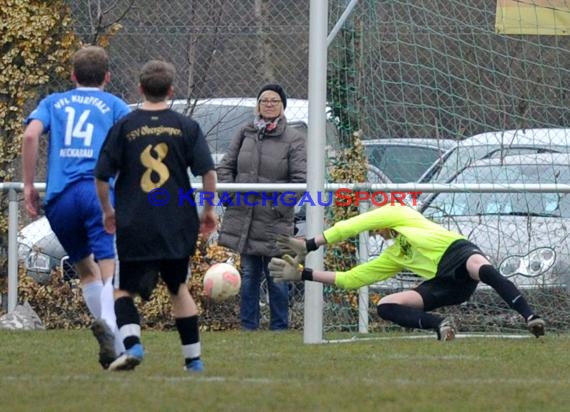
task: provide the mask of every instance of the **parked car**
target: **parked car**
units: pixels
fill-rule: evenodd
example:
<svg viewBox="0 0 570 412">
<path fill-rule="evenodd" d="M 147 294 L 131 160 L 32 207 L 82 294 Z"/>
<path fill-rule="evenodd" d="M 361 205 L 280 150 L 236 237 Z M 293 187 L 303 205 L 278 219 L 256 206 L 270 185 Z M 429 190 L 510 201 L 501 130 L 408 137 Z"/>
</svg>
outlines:
<svg viewBox="0 0 570 412">
<path fill-rule="evenodd" d="M 479 193 L 475 192 L 439 193 L 422 206 L 422 212 L 425 216 L 444 225 L 451 230 L 459 232 L 481 247 L 501 273 L 522 288 L 555 287 L 567 287 L 570 283 L 570 200 L 570 193 L 535 193 L 523 191 L 514 193 Z M 511 155 L 500 158 L 491 158 L 472 162 L 453 178 L 449 182 L 457 185 L 483 183 L 506 184 L 570 184 L 570 154 L 544 153 L 540 154 Z"/>
<path fill-rule="evenodd" d="M 44 216 L 27 225 L 19 232 L 17 237 L 18 249 L 18 255 L 24 266 L 28 275 L 38 282 L 43 284 L 48 281 L 52 270 L 57 267 L 61 269 L 64 276 L 71 278 L 75 277 L 72 266 L 68 263 L 66 253 L 53 232 L 46 217 Z"/>
<path fill-rule="evenodd" d="M 536 129 L 520 129 L 482 133 L 465 139 L 459 142 L 456 147 L 444 154 L 440 161 L 436 163 L 425 172 L 420 181 L 446 182 L 470 163 L 481 159 L 498 158 L 508 155 L 539 153 L 565 153 L 570 152 L 570 129 L 564 128 L 538 128 Z"/>
<path fill-rule="evenodd" d="M 411 138 L 388 138 L 384 139 L 377 139 L 363 140 L 363 143 L 369 164 L 369 168 L 374 174 L 378 174 L 375 170 L 379 170 L 393 183 L 424 182 L 428 180 L 428 176 L 424 176 L 427 170 L 437 162 L 442 160 L 450 150 L 454 149 L 457 145 L 457 141 L 449 139 Z"/>
</svg>

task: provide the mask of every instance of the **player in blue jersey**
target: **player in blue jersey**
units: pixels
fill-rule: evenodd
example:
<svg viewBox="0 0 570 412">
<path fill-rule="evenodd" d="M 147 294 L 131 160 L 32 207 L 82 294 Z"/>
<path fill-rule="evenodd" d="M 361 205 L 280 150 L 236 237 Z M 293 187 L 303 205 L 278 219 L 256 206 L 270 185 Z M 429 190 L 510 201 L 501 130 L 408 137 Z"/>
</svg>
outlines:
<svg viewBox="0 0 570 412">
<path fill-rule="evenodd" d="M 39 196 L 34 186 L 40 137 L 45 133 L 49 133 L 49 146 L 47 176 L 47 187 L 45 197 L 45 213 L 50 225 L 78 272 L 85 301 L 90 312 L 95 319 L 92 329 L 100 345 L 99 361 L 105 369 L 123 349 L 121 340 L 113 338 L 113 332 L 116 328 L 114 309 L 112 279 L 115 267 L 114 237 L 104 231 L 102 220 L 102 214 L 96 195 L 93 173 L 98 156 L 107 133 L 113 124 L 131 111 L 128 105 L 121 99 L 103 90 L 110 79 L 108 55 L 102 47 L 88 46 L 77 51 L 73 58 L 72 80 L 77 84 L 74 89 L 60 93 L 54 93 L 44 98 L 25 121 L 26 126 L 22 143 L 22 153 L 25 207 L 31 219 L 39 216 Z"/>
</svg>

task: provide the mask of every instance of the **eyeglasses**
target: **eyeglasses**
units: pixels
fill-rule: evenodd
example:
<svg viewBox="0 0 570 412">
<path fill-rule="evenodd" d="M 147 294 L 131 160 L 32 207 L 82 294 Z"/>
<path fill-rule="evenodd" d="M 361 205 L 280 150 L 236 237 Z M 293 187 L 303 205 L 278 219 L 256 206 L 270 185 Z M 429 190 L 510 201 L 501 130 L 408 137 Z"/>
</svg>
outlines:
<svg viewBox="0 0 570 412">
<path fill-rule="evenodd" d="M 278 99 L 260 99 L 259 102 L 264 105 L 276 105 L 282 102 Z"/>
</svg>

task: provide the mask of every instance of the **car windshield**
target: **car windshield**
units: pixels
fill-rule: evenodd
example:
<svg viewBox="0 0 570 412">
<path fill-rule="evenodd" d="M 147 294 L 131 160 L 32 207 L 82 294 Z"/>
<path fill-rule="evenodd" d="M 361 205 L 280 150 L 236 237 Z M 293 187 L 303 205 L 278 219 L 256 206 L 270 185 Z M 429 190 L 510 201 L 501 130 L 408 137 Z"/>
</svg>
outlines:
<svg viewBox="0 0 570 412">
<path fill-rule="evenodd" d="M 488 144 L 480 145 L 460 145 L 450 151 L 447 157 L 443 163 L 439 165 L 439 169 L 435 174 L 433 181 L 446 181 L 471 163 L 478 160 L 492 158 L 500 158 L 505 156 L 530 154 L 549 153 L 562 153 L 567 151 L 567 149 L 554 147 L 551 148 L 527 145 L 513 146 L 508 147 L 495 144 Z"/>
<path fill-rule="evenodd" d="M 437 147 L 424 147 L 413 145 L 380 145 L 369 145 L 365 146 L 366 154 L 370 164 L 380 170 L 394 183 L 400 183 L 417 182 L 427 169 L 436 161 L 440 158 L 441 152 Z"/>
<path fill-rule="evenodd" d="M 531 193 L 527 192 L 513 193 L 489 193 L 463 192 L 461 193 L 442 193 L 433 198 L 425 208 L 425 215 L 434 219 L 452 216 L 497 215 L 508 215 L 570 217 L 570 193 Z M 518 164 L 514 165 L 485 165 L 467 168 L 454 179 L 451 183 L 455 185 L 470 184 L 485 182 L 517 184 L 552 184 L 557 183 L 566 184 L 570 183 L 570 170 L 567 165 L 537 164 L 522 165 Z"/>
</svg>

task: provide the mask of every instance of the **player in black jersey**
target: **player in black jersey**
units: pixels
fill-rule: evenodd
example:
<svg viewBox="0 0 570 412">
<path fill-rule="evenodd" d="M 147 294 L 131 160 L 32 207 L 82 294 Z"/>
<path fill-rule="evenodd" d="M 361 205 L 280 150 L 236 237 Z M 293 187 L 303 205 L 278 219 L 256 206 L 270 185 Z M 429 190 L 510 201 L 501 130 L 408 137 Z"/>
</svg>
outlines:
<svg viewBox="0 0 570 412">
<path fill-rule="evenodd" d="M 152 60 L 145 64 L 140 75 L 140 90 L 144 97 L 142 106 L 125 117 L 109 131 L 95 169 L 97 191 L 103 211 L 105 229 L 110 233 L 116 232 L 117 249 L 119 260 L 119 274 L 115 280 L 115 307 L 118 327 L 126 349 L 110 366 L 109 370 L 131 370 L 143 360 L 144 352 L 140 337 L 140 318 L 132 298 L 137 294 L 148 300 L 157 282 L 159 273 L 166 284 L 171 296 L 174 317 L 181 341 L 186 370 L 196 372 L 203 370 L 199 332 L 197 307 L 187 287 L 189 257 L 194 254 L 198 232 L 206 234 L 216 229 L 217 217 L 212 204 L 205 203 L 200 218 L 193 200 L 187 168 L 196 176 L 202 176 L 203 192 L 216 193 L 216 173 L 211 155 L 200 127 L 194 120 L 169 109 L 167 100 L 173 95 L 174 66 L 164 61 Z M 115 178 L 115 208 L 111 202 L 109 180 Z"/>
</svg>

